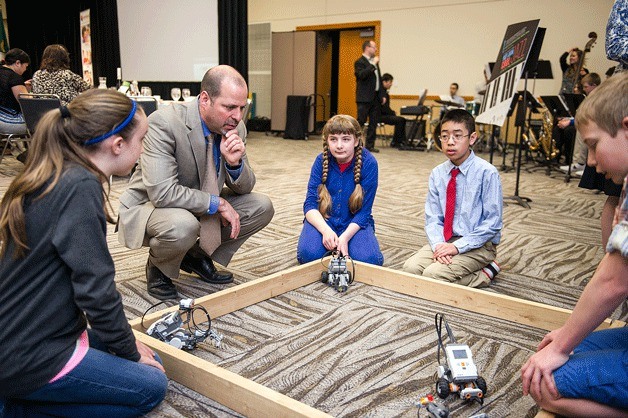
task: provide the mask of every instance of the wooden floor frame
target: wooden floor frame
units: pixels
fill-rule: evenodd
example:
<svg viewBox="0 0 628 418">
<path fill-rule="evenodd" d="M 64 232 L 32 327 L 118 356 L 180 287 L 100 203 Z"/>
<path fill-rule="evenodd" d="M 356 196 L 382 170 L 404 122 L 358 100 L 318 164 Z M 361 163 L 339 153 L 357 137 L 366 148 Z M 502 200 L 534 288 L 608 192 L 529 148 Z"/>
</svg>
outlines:
<svg viewBox="0 0 628 418">
<path fill-rule="evenodd" d="M 178 310 L 177 305 L 145 315 L 143 327 L 141 317 L 130 322 L 136 338 L 152 348 L 161 356 L 169 378 L 248 417 L 329 417 L 330 415 L 216 365 L 147 335 L 144 329 L 167 312 Z M 386 268 L 355 262 L 355 280 L 370 285 L 426 300 L 546 330 L 553 330 L 563 325 L 572 311 L 566 309 L 439 281 Z M 323 268 L 318 260 L 230 288 L 195 300 L 195 305 L 205 307 L 213 319 L 318 281 Z M 599 329 L 626 325 L 621 321 L 606 319 Z M 536 418 L 554 416 L 542 410 Z"/>
</svg>

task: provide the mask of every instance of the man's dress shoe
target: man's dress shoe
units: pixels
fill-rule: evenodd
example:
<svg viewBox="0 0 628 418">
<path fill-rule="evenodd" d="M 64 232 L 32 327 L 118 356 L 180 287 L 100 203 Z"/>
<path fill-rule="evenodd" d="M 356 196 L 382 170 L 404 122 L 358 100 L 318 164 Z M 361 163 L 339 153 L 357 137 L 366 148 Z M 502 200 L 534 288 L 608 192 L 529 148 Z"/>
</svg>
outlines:
<svg viewBox="0 0 628 418">
<path fill-rule="evenodd" d="M 147 262 L 146 269 L 147 288 L 149 295 L 161 300 L 176 299 L 178 296 L 177 290 L 169 277 L 162 273 L 157 267 L 153 265 L 149 258 Z"/>
<path fill-rule="evenodd" d="M 231 283 L 233 280 L 233 275 L 229 272 L 219 272 L 215 267 L 212 261 L 209 257 L 197 258 L 190 255 L 186 254 L 181 263 L 180 268 L 186 272 L 189 273 L 193 272 L 197 274 L 201 280 L 208 283 L 221 284 Z"/>
</svg>

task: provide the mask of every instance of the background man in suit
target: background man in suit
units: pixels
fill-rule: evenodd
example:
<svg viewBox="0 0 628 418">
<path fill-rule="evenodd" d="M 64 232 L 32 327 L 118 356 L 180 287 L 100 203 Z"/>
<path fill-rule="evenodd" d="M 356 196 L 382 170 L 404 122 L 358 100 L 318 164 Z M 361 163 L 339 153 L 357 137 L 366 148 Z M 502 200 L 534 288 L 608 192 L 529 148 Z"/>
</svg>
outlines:
<svg viewBox="0 0 628 418">
<path fill-rule="evenodd" d="M 390 146 L 398 148 L 404 145 L 406 135 L 405 130 L 407 120 L 401 116 L 397 116 L 395 111 L 390 108 L 390 97 L 388 92 L 393 83 L 393 76 L 386 72 L 382 77 L 382 83 L 384 90 L 382 105 L 381 106 L 381 122 L 394 126 L 394 134 Z"/>
<path fill-rule="evenodd" d="M 255 176 L 247 160 L 245 146 L 246 129 L 241 121 L 247 100 L 248 89 L 244 78 L 232 67 L 221 65 L 208 70 L 201 83 L 201 92 L 196 100 L 163 107 L 151 114 L 139 166 L 132 176 L 128 188 L 120 197 L 119 242 L 132 249 L 146 246 L 150 247 L 146 270 L 148 294 L 160 299 L 170 299 L 179 296 L 171 279 L 179 277 L 179 269 L 197 274 L 201 280 L 211 283 L 228 283 L 233 280 L 231 273 L 218 272 L 212 263 L 212 259 L 226 266 L 243 242 L 270 222 L 274 214 L 272 203 L 267 196 L 252 192 L 255 182 Z M 213 223 L 221 235 L 215 244 L 219 246 L 209 253 L 201 249 L 198 240 L 201 229 L 201 221 L 217 217 L 221 224 Z M 212 182 L 218 194 L 202 191 L 202 186 Z"/>
<path fill-rule="evenodd" d="M 380 120 L 380 115 L 384 89 L 381 83 L 381 76 L 378 64 L 380 58 L 376 55 L 377 49 L 376 42 L 367 40 L 362 44 L 363 54 L 354 64 L 354 71 L 356 78 L 356 99 L 358 116 L 357 120 L 362 127 L 368 118 L 369 124 L 365 140 L 365 144 L 367 149 L 372 152 L 380 152 L 375 147 L 376 132 L 377 124 Z"/>
</svg>

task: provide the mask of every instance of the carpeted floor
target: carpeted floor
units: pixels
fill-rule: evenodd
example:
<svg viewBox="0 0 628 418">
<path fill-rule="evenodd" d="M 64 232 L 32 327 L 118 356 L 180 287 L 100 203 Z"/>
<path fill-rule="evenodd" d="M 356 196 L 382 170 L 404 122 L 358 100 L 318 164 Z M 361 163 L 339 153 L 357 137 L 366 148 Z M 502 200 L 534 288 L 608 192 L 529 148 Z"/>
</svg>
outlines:
<svg viewBox="0 0 628 418">
<path fill-rule="evenodd" d="M 542 331 L 356 283 L 343 295 L 319 282 L 214 320 L 212 326 L 225 336 L 221 349 L 205 343 L 194 354 L 335 416 L 415 417 L 418 397 L 434 391 L 434 376 L 437 364 L 434 313 L 445 312 L 459 341 L 470 345 L 480 372 L 489 385 L 484 410 L 492 417 L 532 417 L 538 412 L 531 399 L 522 397 L 518 370 L 544 335 Z M 548 176 L 543 168 L 530 161 L 522 166 L 517 191 L 515 170 L 500 170 L 505 197 L 519 196 L 531 199 L 529 210 L 511 199 L 505 199 L 503 237 L 497 253 L 502 270 L 488 291 L 571 309 L 602 257 L 599 217 L 606 197 L 578 187 L 576 178 L 566 184 L 563 173 L 553 172 Z M 311 164 L 322 148 L 319 136 L 304 140 L 289 140 L 253 132 L 248 139 L 248 155 L 257 176 L 256 191 L 270 195 L 277 213 L 269 226 L 246 242 L 227 268 L 235 274 L 235 283 L 226 286 L 206 284 L 183 272 L 176 283 L 183 297 L 197 297 L 296 266 L 296 245 L 303 217 L 302 205 Z M 380 171 L 379 187 L 373 210 L 377 234 L 385 259 L 384 266 L 399 270 L 405 260 L 426 242 L 423 216 L 429 171 L 446 157 L 437 151 L 415 152 L 382 147 L 377 157 Z M 117 268 L 116 280 L 130 320 L 141 315 L 157 301 L 146 294 L 144 271 L 148 249 L 129 250 L 119 245 L 113 228 L 109 227 L 109 243 Z M 166 400 L 150 417 L 238 416 L 233 411 L 172 381 Z M 9 155 L 0 163 L 0 195 L 22 166 Z M 446 402 L 454 416 L 469 417 L 480 405 L 466 405 L 451 395 Z M 114 208 L 128 178 L 114 178 L 111 197 Z M 613 318 L 628 319 L 626 303 L 613 314 Z M 501 169 L 502 155 L 495 155 L 494 163 Z M 513 155 L 508 153 L 505 166 L 510 169 Z"/>
</svg>

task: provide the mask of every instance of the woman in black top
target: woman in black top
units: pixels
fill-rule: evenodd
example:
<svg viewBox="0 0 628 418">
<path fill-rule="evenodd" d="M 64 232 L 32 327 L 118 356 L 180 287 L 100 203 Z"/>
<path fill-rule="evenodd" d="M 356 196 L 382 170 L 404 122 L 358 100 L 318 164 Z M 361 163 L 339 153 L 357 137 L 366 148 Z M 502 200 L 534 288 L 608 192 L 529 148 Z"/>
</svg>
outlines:
<svg viewBox="0 0 628 418">
<path fill-rule="evenodd" d="M 106 242 L 106 222 L 113 222 L 109 209 L 108 196 L 103 186 L 112 175 L 127 175 L 140 155 L 144 136 L 148 127 L 146 116 L 136 103 L 119 92 L 92 89 L 74 99 L 69 106 L 47 112 L 39 122 L 24 169 L 11 183 L 0 204 L 0 369 L 0 415 L 32 415 L 107 417 L 139 416 L 148 412 L 163 400 L 167 387 L 167 377 L 152 350 L 135 339 L 124 313 L 122 302 L 114 281 L 114 264 Z"/>
<path fill-rule="evenodd" d="M 30 80 L 26 81 L 22 78 L 30 63 L 30 58 L 28 54 L 19 48 L 13 48 L 7 52 L 0 68 L 0 133 L 11 134 L 26 134 L 27 130 L 18 100 L 20 94 L 29 92 L 27 85 L 30 87 Z"/>
</svg>

